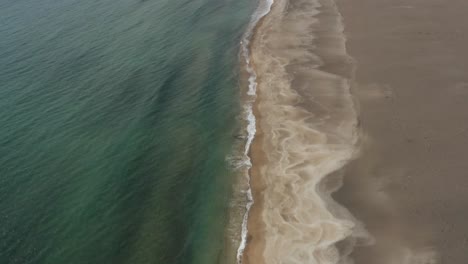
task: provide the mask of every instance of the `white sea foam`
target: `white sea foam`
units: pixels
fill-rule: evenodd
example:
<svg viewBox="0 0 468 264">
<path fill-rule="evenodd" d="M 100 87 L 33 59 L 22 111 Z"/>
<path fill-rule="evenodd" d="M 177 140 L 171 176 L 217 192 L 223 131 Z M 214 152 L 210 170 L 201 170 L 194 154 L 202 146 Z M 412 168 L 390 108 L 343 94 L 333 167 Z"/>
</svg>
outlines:
<svg viewBox="0 0 468 264">
<path fill-rule="evenodd" d="M 245 206 L 245 212 L 243 218 L 240 244 L 237 251 L 237 263 L 241 264 L 244 251 L 247 243 L 248 227 L 247 227 L 249 212 L 254 202 L 251 188 L 249 170 L 252 165 L 249 153 L 251 145 L 256 133 L 256 119 L 253 110 L 253 106 L 256 97 L 257 77 L 250 59 L 250 43 L 252 35 L 257 24 L 262 18 L 270 12 L 273 0 L 267 0 L 265 1 L 260 1 L 259 7 L 257 9 L 254 13 L 241 43 L 242 52 L 241 56 L 245 59 L 246 70 L 249 75 L 248 84 L 247 99 L 244 106 L 244 115 L 247 122 L 247 139 L 244 150 L 245 163 L 248 167 L 246 175 L 248 183 L 248 188 L 246 192 L 247 198 L 247 202 Z"/>
</svg>

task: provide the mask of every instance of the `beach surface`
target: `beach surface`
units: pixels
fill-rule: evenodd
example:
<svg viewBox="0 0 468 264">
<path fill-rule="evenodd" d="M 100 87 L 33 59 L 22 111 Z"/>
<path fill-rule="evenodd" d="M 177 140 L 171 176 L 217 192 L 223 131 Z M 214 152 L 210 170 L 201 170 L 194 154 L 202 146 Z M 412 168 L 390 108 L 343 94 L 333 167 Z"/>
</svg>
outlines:
<svg viewBox="0 0 468 264">
<path fill-rule="evenodd" d="M 252 160 L 251 183 L 255 203 L 250 213 L 248 226 L 249 234 L 248 244 L 243 259 L 243 263 L 336 263 L 341 259 L 335 243 L 351 235 L 355 226 L 344 209 L 331 201 L 329 195 L 338 185 L 319 186 L 323 178 L 341 169 L 355 154 L 357 139 L 357 117 L 349 85 L 353 70 L 353 62 L 346 52 L 341 17 L 334 2 L 329 0 L 304 0 L 294 1 L 276 0 L 269 13 L 257 27 L 251 47 L 251 55 L 258 82 L 255 114 L 257 118 L 257 132 L 251 153 Z"/>
<path fill-rule="evenodd" d="M 269 14 L 258 25 L 251 49 L 253 62 L 258 78 L 258 97 L 254 111 L 257 118 L 257 134 L 251 150 L 252 163 L 251 182 L 254 204 L 251 210 L 248 224 L 249 235 L 243 263 L 316 263 L 405 264 L 466 263 L 468 248 L 468 210 L 468 184 L 466 180 L 468 148 L 468 66 L 466 53 L 468 24 L 468 1 L 455 0 L 450 2 L 435 0 L 400 1 L 370 0 L 353 1 L 305 0 L 292 1 L 276 0 Z"/>
<path fill-rule="evenodd" d="M 466 160 L 468 156 L 468 65 L 467 61 L 468 33 L 468 1 L 410 0 L 403 1 L 367 0 L 353 1 L 337 0 L 339 9 L 344 18 L 348 52 L 356 61 L 356 73 L 351 92 L 358 98 L 361 139 L 361 155 L 345 169 L 344 185 L 334 197 L 349 210 L 357 219 L 361 220 L 375 239 L 358 241 L 351 258 L 358 264 L 422 264 L 443 263 L 460 264 L 468 262 L 468 183 L 467 178 L 468 164 Z"/>
</svg>

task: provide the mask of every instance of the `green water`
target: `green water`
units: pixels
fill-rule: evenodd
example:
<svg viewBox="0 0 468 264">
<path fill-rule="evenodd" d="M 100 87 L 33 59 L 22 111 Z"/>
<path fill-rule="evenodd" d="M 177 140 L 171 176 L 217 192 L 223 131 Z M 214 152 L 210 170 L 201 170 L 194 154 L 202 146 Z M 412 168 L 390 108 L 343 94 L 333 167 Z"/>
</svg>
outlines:
<svg viewBox="0 0 468 264">
<path fill-rule="evenodd" d="M 0 263 L 79 264 L 199 263 L 206 264 L 223 262 L 224 228 L 234 173 L 229 168 L 225 158 L 233 151 L 235 140 L 233 136 L 241 128 L 237 121 L 240 111 L 240 92 L 238 80 L 239 42 L 255 6 L 254 0 L 0 0 Z"/>
</svg>

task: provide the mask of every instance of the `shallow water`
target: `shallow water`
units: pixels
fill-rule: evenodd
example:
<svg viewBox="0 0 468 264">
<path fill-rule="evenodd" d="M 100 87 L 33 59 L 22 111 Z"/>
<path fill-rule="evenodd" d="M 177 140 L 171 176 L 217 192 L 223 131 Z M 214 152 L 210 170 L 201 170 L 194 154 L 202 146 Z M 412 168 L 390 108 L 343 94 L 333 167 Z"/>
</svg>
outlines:
<svg viewBox="0 0 468 264">
<path fill-rule="evenodd" d="M 226 161 L 237 141 L 233 136 L 242 128 L 239 120 L 242 115 L 238 77 L 239 43 L 255 7 L 254 1 L 240 0 L 151 1 L 82 1 L 68 0 L 18 1 L 0 0 L 0 263 L 215 263 L 224 261 L 224 231 L 232 183 L 236 176 Z"/>
</svg>

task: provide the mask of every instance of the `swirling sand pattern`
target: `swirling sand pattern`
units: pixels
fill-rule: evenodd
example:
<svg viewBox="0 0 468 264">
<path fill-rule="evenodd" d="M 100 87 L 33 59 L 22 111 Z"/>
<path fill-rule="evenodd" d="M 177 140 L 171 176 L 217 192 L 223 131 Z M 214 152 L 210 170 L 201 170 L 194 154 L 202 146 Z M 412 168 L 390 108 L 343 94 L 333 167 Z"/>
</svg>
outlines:
<svg viewBox="0 0 468 264">
<path fill-rule="evenodd" d="M 353 66 L 352 60 L 346 53 L 341 17 L 332 0 L 277 0 L 269 14 L 258 27 L 252 48 L 252 57 L 258 77 L 258 96 L 259 128 L 262 132 L 262 147 L 265 163 L 259 165 L 259 175 L 264 186 L 261 195 L 263 199 L 262 210 L 261 216 L 263 224 L 263 260 L 255 260 L 256 263 L 339 263 L 341 258 L 334 244 L 353 234 L 355 223 L 350 218 L 336 217 L 330 210 L 330 205 L 337 206 L 333 203 L 325 203 L 331 190 L 323 192 L 318 190 L 318 184 L 328 175 L 342 168 L 356 153 L 358 138 L 357 129 L 357 112 L 349 89 Z M 343 211 L 347 211 L 342 208 L 334 208 L 333 211 Z"/>
</svg>

